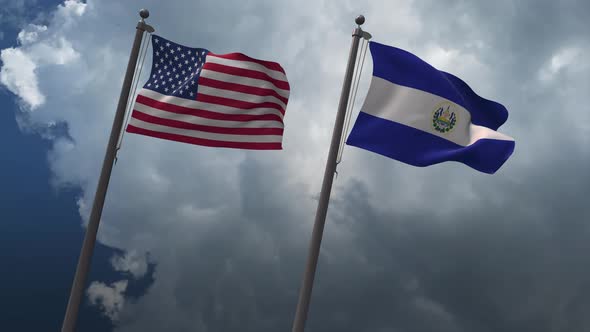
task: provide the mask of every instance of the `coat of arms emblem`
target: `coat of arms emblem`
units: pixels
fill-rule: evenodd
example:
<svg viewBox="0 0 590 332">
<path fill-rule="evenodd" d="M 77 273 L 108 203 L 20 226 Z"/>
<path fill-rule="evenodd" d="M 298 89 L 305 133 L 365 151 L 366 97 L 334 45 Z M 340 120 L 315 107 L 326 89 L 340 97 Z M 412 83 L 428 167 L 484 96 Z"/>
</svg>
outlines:
<svg viewBox="0 0 590 332">
<path fill-rule="evenodd" d="M 452 111 L 453 104 L 448 102 L 442 103 L 444 104 L 439 104 L 433 112 L 432 127 L 437 131 L 442 133 L 446 133 L 451 131 L 454 127 L 457 121 L 457 116 L 456 112 Z"/>
</svg>

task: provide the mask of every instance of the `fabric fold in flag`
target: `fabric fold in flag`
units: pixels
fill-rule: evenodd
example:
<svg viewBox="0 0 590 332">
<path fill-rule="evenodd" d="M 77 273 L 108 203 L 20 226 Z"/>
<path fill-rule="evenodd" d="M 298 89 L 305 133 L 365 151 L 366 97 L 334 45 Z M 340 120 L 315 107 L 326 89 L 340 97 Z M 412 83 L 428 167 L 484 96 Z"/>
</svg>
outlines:
<svg viewBox="0 0 590 332">
<path fill-rule="evenodd" d="M 346 143 L 415 166 L 423 167 L 447 161 L 461 162 L 479 171 L 491 174 L 495 173 L 513 153 L 515 145 L 514 139 L 496 131 L 508 119 L 508 113 L 505 107 L 498 103 L 480 97 L 462 80 L 448 73 L 438 70 L 416 56 L 404 50 L 370 41 L 370 49 L 373 60 L 373 75 L 367 96 Z"/>
<path fill-rule="evenodd" d="M 180 45 L 153 34 L 152 38 L 153 54 L 152 66 L 149 79 L 138 93 L 126 131 L 158 138 L 205 146 L 243 149 L 266 150 L 282 150 L 282 139 L 284 128 L 284 118 L 290 91 L 290 87 L 284 70 L 279 63 L 255 59 L 240 53 L 222 54 L 215 54 L 203 48 L 193 48 Z"/>
</svg>

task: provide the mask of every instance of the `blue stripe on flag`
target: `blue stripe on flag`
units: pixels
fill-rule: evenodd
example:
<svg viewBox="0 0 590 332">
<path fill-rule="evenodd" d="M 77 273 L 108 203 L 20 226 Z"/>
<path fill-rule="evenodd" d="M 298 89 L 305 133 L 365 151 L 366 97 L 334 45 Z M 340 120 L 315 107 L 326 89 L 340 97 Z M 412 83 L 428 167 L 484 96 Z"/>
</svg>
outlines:
<svg viewBox="0 0 590 332">
<path fill-rule="evenodd" d="M 496 102 L 488 100 L 479 96 L 463 81 L 454 75 L 438 70 L 416 56 L 404 50 L 370 41 L 370 48 L 373 60 L 373 75 L 389 81 L 396 84 L 421 90 L 440 96 L 462 106 L 471 113 L 471 123 L 483 126 L 496 130 L 508 119 L 508 112 L 504 106 Z"/>
<path fill-rule="evenodd" d="M 347 140 L 348 145 L 359 147 L 414 166 L 423 167 L 447 161 L 455 161 L 463 163 L 479 171 L 491 174 L 495 173 L 505 162 L 514 151 L 515 141 L 510 141 L 487 139 L 481 139 L 470 145 L 465 147 L 426 132 L 398 123 L 380 118 L 366 113 L 360 112 L 353 129 Z"/>
</svg>

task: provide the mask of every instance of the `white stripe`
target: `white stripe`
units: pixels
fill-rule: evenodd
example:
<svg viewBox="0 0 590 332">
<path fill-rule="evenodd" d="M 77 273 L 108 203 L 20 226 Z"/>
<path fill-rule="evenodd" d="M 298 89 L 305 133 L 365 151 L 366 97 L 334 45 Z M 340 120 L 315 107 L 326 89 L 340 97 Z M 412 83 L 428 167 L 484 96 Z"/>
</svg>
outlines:
<svg viewBox="0 0 590 332">
<path fill-rule="evenodd" d="M 221 89 L 202 85 L 199 85 L 198 90 L 198 94 L 203 94 L 220 97 L 226 98 L 253 103 L 258 103 L 269 102 L 277 104 L 285 111 L 286 105 L 282 101 L 277 98 L 273 96 L 262 96 L 228 90 Z"/>
<path fill-rule="evenodd" d="M 231 121 L 210 119 L 186 114 L 179 114 L 165 111 L 154 108 L 140 103 L 136 103 L 134 109 L 140 112 L 160 118 L 174 120 L 189 123 L 208 126 L 230 128 L 284 128 L 283 124 L 277 121 Z"/>
<path fill-rule="evenodd" d="M 287 98 L 289 97 L 289 90 L 284 90 L 279 88 L 269 81 L 258 79 L 234 75 L 203 69 L 200 76 L 217 80 L 222 81 L 239 84 L 252 86 L 253 87 L 263 88 L 275 90 L 280 96 Z"/>
<path fill-rule="evenodd" d="M 474 143 L 478 140 L 484 138 L 502 140 L 515 140 L 510 137 L 486 127 L 472 124 L 470 113 L 463 107 L 439 96 L 424 91 L 395 84 L 381 78 L 373 76 L 368 93 L 361 111 L 381 118 L 406 125 L 435 135 L 463 146 L 467 146 Z M 442 103 L 450 103 L 453 110 L 457 116 L 457 122 L 451 132 L 443 133 L 435 130 L 432 124 L 434 110 Z"/>
<path fill-rule="evenodd" d="M 206 57 L 206 63 L 215 63 L 228 66 L 246 69 L 257 71 L 266 74 L 271 77 L 275 79 L 283 81 L 288 82 L 286 75 L 279 71 L 274 70 L 266 67 L 258 63 L 248 61 L 240 60 L 235 60 L 218 57 L 214 55 L 208 54 Z"/>
<path fill-rule="evenodd" d="M 161 94 L 155 91 L 147 89 L 141 89 L 139 94 L 154 100 L 188 108 L 195 109 L 205 110 L 219 113 L 228 114 L 260 115 L 269 114 L 274 114 L 283 119 L 283 115 L 279 110 L 272 108 L 262 108 L 246 109 L 244 110 L 233 107 L 208 103 Z"/>
<path fill-rule="evenodd" d="M 273 135 L 232 135 L 212 133 L 198 131 L 194 130 L 181 129 L 145 122 L 131 117 L 129 124 L 139 128 L 159 132 L 198 138 L 218 141 L 235 142 L 269 143 L 274 143 L 281 142 L 283 136 Z"/>
<path fill-rule="evenodd" d="M 468 146 L 474 143 L 480 139 L 493 139 L 510 141 L 514 141 L 513 138 L 506 135 L 483 126 L 476 125 L 470 124 L 470 140 Z"/>
</svg>

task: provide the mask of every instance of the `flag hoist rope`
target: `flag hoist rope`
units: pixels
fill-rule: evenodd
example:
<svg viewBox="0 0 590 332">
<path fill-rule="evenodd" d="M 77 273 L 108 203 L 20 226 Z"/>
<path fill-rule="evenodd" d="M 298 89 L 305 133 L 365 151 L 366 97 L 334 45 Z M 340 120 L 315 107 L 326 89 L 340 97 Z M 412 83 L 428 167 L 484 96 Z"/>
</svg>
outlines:
<svg viewBox="0 0 590 332">
<path fill-rule="evenodd" d="M 356 68 L 355 73 L 353 77 L 352 84 L 352 93 L 348 103 L 348 108 L 347 108 L 343 131 L 339 147 L 339 151 L 336 163 L 337 165 L 341 163 L 345 143 L 348 132 L 349 127 L 353 112 L 361 76 L 365 61 L 366 54 L 368 47 L 368 38 L 364 37 L 361 41 L 360 50 L 362 57 L 359 57 L 357 62 L 355 66 Z M 336 176 L 339 174 L 336 170 Z"/>
<path fill-rule="evenodd" d="M 117 151 L 117 155 L 115 158 L 115 165 L 118 159 L 118 152 L 121 148 L 123 140 L 125 133 L 125 129 L 127 126 L 132 109 L 137 93 L 137 88 L 141 75 L 147 52 L 151 39 L 152 33 L 148 31 L 143 37 L 140 51 L 140 55 L 136 69 L 136 75 L 134 75 L 131 88 L 132 94 L 128 101 L 125 113 L 125 121 L 121 131 L 119 139 L 116 150 Z"/>
<path fill-rule="evenodd" d="M 83 297 L 97 236 L 98 229 L 99 225 L 117 150 L 117 146 L 123 125 L 128 102 L 142 42 L 145 32 L 152 33 L 154 29 L 143 21 L 149 16 L 149 12 L 144 9 L 140 11 L 141 20 L 137 23 L 135 35 L 121 90 L 116 112 L 114 118 L 95 194 L 94 199 L 74 277 L 62 327 L 62 332 L 73 332 L 75 328 L 79 310 Z"/>
</svg>

